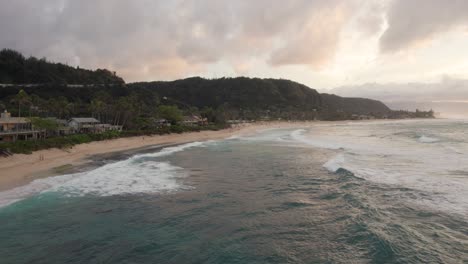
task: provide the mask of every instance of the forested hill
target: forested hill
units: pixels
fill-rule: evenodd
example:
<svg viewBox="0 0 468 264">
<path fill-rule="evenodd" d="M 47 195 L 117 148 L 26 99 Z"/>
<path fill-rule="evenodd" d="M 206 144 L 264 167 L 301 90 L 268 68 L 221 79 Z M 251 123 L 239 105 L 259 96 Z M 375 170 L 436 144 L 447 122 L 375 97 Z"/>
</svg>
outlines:
<svg viewBox="0 0 468 264">
<path fill-rule="evenodd" d="M 319 93 L 315 90 L 309 88 L 301 84 L 287 80 L 277 79 L 266 79 L 239 77 L 235 78 L 206 79 L 198 77 L 191 78 L 167 82 L 161 82 L 139 83 L 129 84 L 129 87 L 137 89 L 145 88 L 155 92 L 160 95 L 200 108 L 207 107 L 215 108 L 224 107 L 228 108 L 259 109 L 268 109 L 272 110 L 293 108 L 307 111 L 320 108 L 323 104 Z"/>
<path fill-rule="evenodd" d="M 280 79 L 265 79 L 240 77 L 236 78 L 225 78 L 209 80 L 198 77 L 168 82 L 133 83 L 128 86 L 137 89 L 147 89 L 155 92 L 160 95 L 198 107 L 208 107 L 217 108 L 222 107 L 230 109 L 247 109 L 257 111 L 266 111 L 276 116 L 287 117 L 287 112 L 309 118 L 314 111 L 320 119 L 347 119 L 351 114 L 383 116 L 391 111 L 386 105 L 379 101 L 361 98 L 345 98 L 334 95 L 320 94 L 315 90 L 296 82 Z"/>
<path fill-rule="evenodd" d="M 123 84 L 124 80 L 116 75 L 115 73 L 105 69 L 98 69 L 94 71 L 72 67 L 64 64 L 48 62 L 44 59 L 38 59 L 34 57 L 25 58 L 22 54 L 16 51 L 7 49 L 0 50 L 0 84 Z"/>
<path fill-rule="evenodd" d="M 331 109 L 329 110 L 337 110 L 349 113 L 365 114 L 368 113 L 376 113 L 385 114 L 391 112 L 390 108 L 380 101 L 370 99 L 362 98 L 351 98 L 341 97 L 336 95 L 323 93 L 321 96 L 323 103 Z"/>
<path fill-rule="evenodd" d="M 356 115 L 367 115 L 379 118 L 387 116 L 391 110 L 379 101 L 357 98 L 344 98 L 334 95 L 322 94 L 300 83 L 281 79 L 266 79 L 241 77 L 235 78 L 206 79 L 197 77 L 165 82 L 144 82 L 127 84 L 119 77 L 107 70 L 98 70 L 94 71 L 71 67 L 58 63 L 52 63 L 32 57 L 28 58 L 13 50 L 1 50 L 0 55 L 0 84 L 18 84 L 0 87 L 0 111 L 6 108 L 14 114 L 20 114 L 20 107 L 29 115 L 54 116 L 65 118 L 73 116 L 98 116 L 105 120 L 115 119 L 115 115 L 128 115 L 136 120 L 161 117 L 155 109 L 161 105 L 174 105 L 187 114 L 206 114 L 218 120 L 240 119 L 251 120 L 271 119 L 305 120 L 317 119 L 328 120 L 341 120 L 355 118 Z M 19 95 L 20 89 L 26 92 Z"/>
</svg>

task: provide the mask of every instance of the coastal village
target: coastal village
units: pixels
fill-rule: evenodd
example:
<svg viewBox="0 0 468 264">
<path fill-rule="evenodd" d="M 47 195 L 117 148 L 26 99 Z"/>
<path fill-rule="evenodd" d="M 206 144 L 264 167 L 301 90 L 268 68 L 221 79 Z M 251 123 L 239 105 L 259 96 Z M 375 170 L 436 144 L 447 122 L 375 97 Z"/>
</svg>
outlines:
<svg viewBox="0 0 468 264">
<path fill-rule="evenodd" d="M 82 118 L 72 118 L 69 120 L 65 120 L 53 118 L 48 118 L 59 125 L 53 130 L 49 130 L 35 127 L 32 123 L 31 119 L 23 117 L 12 117 L 10 113 L 6 110 L 1 114 L 0 121 L 0 142 L 14 142 L 18 140 L 32 140 L 43 139 L 52 136 L 59 136 L 84 133 L 102 133 L 108 131 L 122 131 L 122 126 L 107 124 L 103 124 L 98 120 L 92 117 Z"/>
<path fill-rule="evenodd" d="M 6 110 L 1 113 L 0 122 L 0 142 L 15 142 L 19 140 L 33 140 L 44 139 L 49 137 L 70 135 L 75 134 L 97 134 L 112 131 L 116 131 L 120 132 L 124 129 L 122 125 L 114 125 L 100 122 L 99 120 L 93 117 L 74 117 L 69 119 L 47 118 L 44 119 L 58 125 L 51 129 L 41 128 L 34 125 L 32 118 L 22 117 L 12 117 L 11 113 Z M 181 122 L 182 125 L 189 126 L 201 126 L 208 125 L 207 119 L 196 115 L 184 116 Z M 168 127 L 172 125 L 167 119 L 158 119 L 154 121 L 156 126 L 163 127 Z"/>
</svg>

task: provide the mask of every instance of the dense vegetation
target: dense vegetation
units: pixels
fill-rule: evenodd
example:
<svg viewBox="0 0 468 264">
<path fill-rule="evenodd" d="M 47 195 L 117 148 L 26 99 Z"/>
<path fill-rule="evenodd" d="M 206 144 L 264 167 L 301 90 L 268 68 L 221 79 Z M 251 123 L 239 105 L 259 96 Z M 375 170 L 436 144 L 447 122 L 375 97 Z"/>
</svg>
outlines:
<svg viewBox="0 0 468 264">
<path fill-rule="evenodd" d="M 377 118 L 388 117 L 391 111 L 386 105 L 379 101 L 363 98 L 345 98 L 330 94 L 320 94 L 326 108 L 324 112 L 324 119 L 329 120 L 336 120 L 351 119 L 353 115 L 369 115 Z"/>
<path fill-rule="evenodd" d="M 52 63 L 45 60 L 47 59 L 38 59 L 34 57 L 25 58 L 22 54 L 13 50 L 5 49 L 0 51 L 0 84 L 124 84 L 123 79 L 117 76 L 112 72 L 105 69 L 98 69 L 94 71 L 71 67 L 60 63 Z"/>
<path fill-rule="evenodd" d="M 290 107 L 305 110 L 311 110 L 321 106 L 321 99 L 319 93 L 301 84 L 286 80 L 265 79 L 240 77 L 238 78 L 224 78 L 208 80 L 198 77 L 168 82 L 159 82 L 141 83 L 129 84 L 133 88 L 145 88 L 163 96 L 182 101 L 187 104 L 201 108 L 206 107 L 216 108 L 224 106 L 228 108 L 263 109 L 280 109 Z"/>
</svg>

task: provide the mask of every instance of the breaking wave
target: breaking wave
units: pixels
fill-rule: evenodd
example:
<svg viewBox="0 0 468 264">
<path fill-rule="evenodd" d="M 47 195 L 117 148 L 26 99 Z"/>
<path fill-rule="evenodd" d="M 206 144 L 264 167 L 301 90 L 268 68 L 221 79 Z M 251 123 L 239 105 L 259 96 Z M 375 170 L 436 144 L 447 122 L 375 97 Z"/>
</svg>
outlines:
<svg viewBox="0 0 468 264">
<path fill-rule="evenodd" d="M 203 146 L 204 142 L 194 142 L 191 143 L 165 148 L 160 151 L 155 153 L 136 155 L 126 160 L 111 163 L 87 172 L 71 174 L 35 180 L 27 185 L 3 192 L 0 192 L 0 206 L 5 206 L 39 193 L 48 192 L 58 192 L 63 193 L 68 196 L 79 196 L 88 195 L 107 196 L 143 193 L 153 193 L 168 192 L 189 188 L 181 183 L 180 179 L 187 176 L 186 171 L 182 168 L 171 165 L 170 163 L 158 160 L 157 158 L 167 156 L 190 148 Z"/>
<path fill-rule="evenodd" d="M 338 155 L 331 159 L 322 166 L 327 169 L 329 171 L 334 173 L 343 168 L 343 164 L 345 160 L 345 159 L 343 154 L 338 154 Z"/>
</svg>

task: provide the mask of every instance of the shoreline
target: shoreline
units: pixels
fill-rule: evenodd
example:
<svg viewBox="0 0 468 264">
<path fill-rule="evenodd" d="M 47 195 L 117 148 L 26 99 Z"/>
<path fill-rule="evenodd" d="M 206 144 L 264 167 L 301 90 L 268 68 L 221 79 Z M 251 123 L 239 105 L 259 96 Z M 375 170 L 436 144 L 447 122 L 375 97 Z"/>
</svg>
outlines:
<svg viewBox="0 0 468 264">
<path fill-rule="evenodd" d="M 49 149 L 36 151 L 31 154 L 15 154 L 9 157 L 0 157 L 0 192 L 16 188 L 27 184 L 38 179 L 79 172 L 90 170 L 103 165 L 106 163 L 123 159 L 142 152 L 159 150 L 166 147 L 198 141 L 217 140 L 227 139 L 232 136 L 244 136 L 254 134 L 263 130 L 281 128 L 304 128 L 323 123 L 333 123 L 337 124 L 351 122 L 400 121 L 407 119 L 397 119 L 393 120 L 383 119 L 376 119 L 374 120 L 367 120 L 353 121 L 349 120 L 335 121 L 268 121 L 235 125 L 233 127 L 217 131 L 210 131 L 190 132 L 179 134 L 156 135 L 150 136 L 140 136 L 98 141 L 76 145 L 68 149 Z M 427 120 L 425 119 L 408 119 L 411 120 Z"/>
<path fill-rule="evenodd" d="M 101 166 L 105 164 L 105 160 L 109 161 L 122 159 L 145 151 L 154 151 L 167 147 L 197 141 L 201 141 L 225 139 L 235 135 L 247 135 L 265 129 L 295 127 L 304 126 L 308 126 L 318 121 L 312 121 L 310 122 L 262 122 L 238 125 L 231 128 L 215 131 L 187 132 L 189 133 L 146 136 L 141 136 L 100 141 L 76 145 L 69 149 L 50 149 L 37 151 L 30 154 L 15 154 L 9 157 L 0 158 L 0 191 L 4 191 L 25 185 L 37 179 L 85 171 Z"/>
</svg>

